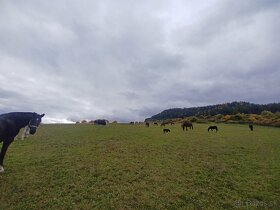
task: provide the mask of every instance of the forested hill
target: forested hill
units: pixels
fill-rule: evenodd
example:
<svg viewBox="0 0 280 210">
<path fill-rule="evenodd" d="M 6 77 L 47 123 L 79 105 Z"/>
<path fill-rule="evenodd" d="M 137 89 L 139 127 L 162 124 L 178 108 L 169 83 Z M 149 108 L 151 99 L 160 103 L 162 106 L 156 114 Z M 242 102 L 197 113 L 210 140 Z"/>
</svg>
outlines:
<svg viewBox="0 0 280 210">
<path fill-rule="evenodd" d="M 148 118 L 144 121 L 162 120 L 176 118 L 182 118 L 192 116 L 202 116 L 200 115 L 207 116 L 213 116 L 218 114 L 227 115 L 233 115 L 238 113 L 251 114 L 261 114 L 262 111 L 269 111 L 274 113 L 276 112 L 280 112 L 280 103 L 272 103 L 263 105 L 250 103 L 246 102 L 234 102 L 230 103 L 227 103 L 200 107 L 184 108 L 177 108 L 169 109 L 165 110 L 160 113 L 155 115 L 150 118 Z"/>
</svg>

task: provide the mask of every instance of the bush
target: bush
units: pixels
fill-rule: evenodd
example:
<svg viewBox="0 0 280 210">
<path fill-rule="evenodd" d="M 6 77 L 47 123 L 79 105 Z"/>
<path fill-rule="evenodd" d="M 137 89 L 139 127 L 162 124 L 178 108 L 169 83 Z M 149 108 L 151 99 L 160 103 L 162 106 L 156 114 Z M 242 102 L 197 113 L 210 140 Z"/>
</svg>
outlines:
<svg viewBox="0 0 280 210">
<path fill-rule="evenodd" d="M 215 118 L 218 120 L 222 119 L 224 116 L 222 114 L 218 114 L 214 116 L 216 117 Z"/>
<path fill-rule="evenodd" d="M 242 118 L 245 117 L 241 114 L 240 113 L 233 115 L 231 118 L 231 120 L 237 121 L 241 121 L 245 119 Z"/>
<path fill-rule="evenodd" d="M 257 121 L 256 116 L 252 115 L 251 115 L 248 120 L 251 122 L 256 122 Z"/>
<path fill-rule="evenodd" d="M 209 123 L 208 120 L 204 119 L 198 119 L 196 123 Z"/>
<path fill-rule="evenodd" d="M 276 112 L 275 114 L 276 118 L 280 118 L 280 112 Z"/>
<path fill-rule="evenodd" d="M 231 116 L 230 115 L 226 115 L 223 117 L 223 121 L 227 122 L 227 121 L 231 119 Z"/>
<path fill-rule="evenodd" d="M 190 120 L 190 122 L 197 122 L 197 118 L 196 117 L 192 117 L 188 120 Z"/>
<path fill-rule="evenodd" d="M 264 111 L 261 112 L 261 114 L 262 116 L 266 116 L 273 117 L 274 115 L 272 112 L 264 110 Z"/>
</svg>

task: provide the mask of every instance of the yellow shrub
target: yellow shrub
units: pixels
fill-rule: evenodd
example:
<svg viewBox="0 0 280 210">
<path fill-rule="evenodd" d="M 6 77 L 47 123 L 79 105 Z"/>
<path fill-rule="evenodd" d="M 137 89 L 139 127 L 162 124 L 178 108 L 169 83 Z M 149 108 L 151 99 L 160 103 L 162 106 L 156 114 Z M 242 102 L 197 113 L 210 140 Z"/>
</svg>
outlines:
<svg viewBox="0 0 280 210">
<path fill-rule="evenodd" d="M 229 115 L 225 115 L 223 118 L 224 121 L 227 121 L 231 119 L 231 116 Z"/>
</svg>

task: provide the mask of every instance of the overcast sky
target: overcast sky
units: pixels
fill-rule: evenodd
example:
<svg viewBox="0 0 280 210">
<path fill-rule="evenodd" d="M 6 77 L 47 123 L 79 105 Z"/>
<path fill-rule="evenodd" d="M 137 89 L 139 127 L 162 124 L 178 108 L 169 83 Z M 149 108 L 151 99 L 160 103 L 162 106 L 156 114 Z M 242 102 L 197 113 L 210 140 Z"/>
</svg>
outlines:
<svg viewBox="0 0 280 210">
<path fill-rule="evenodd" d="M 64 122 L 102 118 L 124 122 L 131 121 L 141 121 L 168 108 L 201 106 L 234 101 L 246 101 L 256 103 L 280 102 L 280 0 L 144 0 L 140 1 L 124 0 L 106 0 L 102 1 L 76 0 L 45 1 L 41 0 L 0 0 L 0 113 L 16 111 L 33 111 L 47 114 L 43 122 Z"/>
</svg>

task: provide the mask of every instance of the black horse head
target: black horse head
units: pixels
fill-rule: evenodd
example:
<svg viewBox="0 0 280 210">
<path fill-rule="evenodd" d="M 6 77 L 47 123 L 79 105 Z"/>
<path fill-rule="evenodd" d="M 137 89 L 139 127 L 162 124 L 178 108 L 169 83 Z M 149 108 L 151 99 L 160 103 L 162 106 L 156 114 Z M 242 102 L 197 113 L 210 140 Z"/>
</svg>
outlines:
<svg viewBox="0 0 280 210">
<path fill-rule="evenodd" d="M 29 122 L 28 126 L 30 129 L 29 133 L 32 135 L 35 134 L 37 129 L 41 122 L 42 116 L 43 118 L 45 114 L 40 115 L 36 113 L 33 113 L 33 115 Z"/>
</svg>

